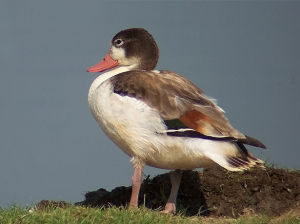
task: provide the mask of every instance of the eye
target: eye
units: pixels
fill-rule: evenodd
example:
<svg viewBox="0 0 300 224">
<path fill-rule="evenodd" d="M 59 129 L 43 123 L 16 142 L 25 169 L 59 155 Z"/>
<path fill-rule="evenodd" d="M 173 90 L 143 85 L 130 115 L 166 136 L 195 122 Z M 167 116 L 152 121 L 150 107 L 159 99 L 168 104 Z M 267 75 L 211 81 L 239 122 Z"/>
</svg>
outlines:
<svg viewBox="0 0 300 224">
<path fill-rule="evenodd" d="M 115 46 L 118 47 L 122 46 L 124 42 L 122 39 L 116 39 L 114 42 Z"/>
</svg>

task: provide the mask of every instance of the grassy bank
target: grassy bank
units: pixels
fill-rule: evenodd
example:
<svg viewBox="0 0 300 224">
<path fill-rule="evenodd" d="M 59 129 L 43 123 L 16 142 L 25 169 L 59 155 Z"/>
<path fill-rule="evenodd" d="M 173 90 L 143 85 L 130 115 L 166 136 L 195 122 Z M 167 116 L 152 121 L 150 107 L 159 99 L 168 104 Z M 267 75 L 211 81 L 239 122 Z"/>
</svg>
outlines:
<svg viewBox="0 0 300 224">
<path fill-rule="evenodd" d="M 95 223 L 112 224 L 118 223 L 131 224 L 137 223 L 146 224 L 168 224 L 173 223 L 184 224 L 205 223 L 203 224 L 214 223 L 229 223 L 240 224 L 245 223 L 249 224 L 270 223 L 276 223 L 295 224 L 300 223 L 300 218 L 296 211 L 291 211 L 279 217 L 272 217 L 261 215 L 244 216 L 237 219 L 227 218 L 208 218 L 196 216 L 192 217 L 186 217 L 179 215 L 174 216 L 162 214 L 157 211 L 153 211 L 145 208 L 133 209 L 128 209 L 113 207 L 107 209 L 87 208 L 75 206 L 71 206 L 64 208 L 49 208 L 46 210 L 29 212 L 28 209 L 13 207 L 6 209 L 0 209 L 0 224 L 39 224 L 43 223 L 52 224 L 97 224 Z"/>
</svg>

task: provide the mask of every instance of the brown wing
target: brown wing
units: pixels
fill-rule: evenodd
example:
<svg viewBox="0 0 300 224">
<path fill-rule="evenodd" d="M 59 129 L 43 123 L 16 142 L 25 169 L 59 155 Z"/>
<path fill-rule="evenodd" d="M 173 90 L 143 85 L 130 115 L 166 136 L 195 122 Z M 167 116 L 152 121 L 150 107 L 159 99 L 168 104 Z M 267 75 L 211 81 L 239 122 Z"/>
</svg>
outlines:
<svg viewBox="0 0 300 224">
<path fill-rule="evenodd" d="M 224 115 L 223 111 L 196 86 L 185 78 L 175 73 L 168 71 L 162 71 L 159 73 L 148 71 L 133 70 L 128 72 L 122 73 L 111 78 L 111 81 L 114 87 L 114 92 L 123 95 L 134 97 L 142 100 L 152 107 L 158 110 L 163 119 L 167 120 L 174 119 L 179 119 L 187 126 L 207 136 L 222 137 L 233 137 L 237 139 L 245 139 L 244 135 L 232 127 Z"/>
</svg>

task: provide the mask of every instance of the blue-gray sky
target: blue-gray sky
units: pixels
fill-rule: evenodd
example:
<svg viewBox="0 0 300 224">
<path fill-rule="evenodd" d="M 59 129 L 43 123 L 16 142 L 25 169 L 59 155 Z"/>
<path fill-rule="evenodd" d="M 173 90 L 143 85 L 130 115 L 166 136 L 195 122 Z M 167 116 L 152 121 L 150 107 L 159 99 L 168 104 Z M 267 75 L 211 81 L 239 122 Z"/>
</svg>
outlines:
<svg viewBox="0 0 300 224">
<path fill-rule="evenodd" d="M 210 96 L 217 99 L 233 126 L 244 133 L 259 139 L 268 146 L 268 150 L 264 151 L 250 147 L 251 152 L 263 159 L 282 167 L 300 169 L 298 140 L 300 119 L 300 2 L 287 1 L 263 2 L 240 1 L 158 2 L 141 2 L 133 1 L 127 2 L 90 0 L 42 1 L 38 0 L 16 1 L 3 0 L 0 4 L 0 102 L 1 106 L 0 115 L 0 206 L 6 206 L 13 203 L 29 205 L 42 199 L 65 200 L 72 202 L 82 200 L 85 192 L 103 187 L 109 189 L 121 185 L 130 185 L 131 175 L 133 170 L 128 157 L 107 138 L 93 119 L 88 108 L 87 97 L 89 86 L 97 75 L 85 73 L 87 67 L 96 63 L 107 53 L 110 39 L 120 30 L 133 27 L 143 27 L 149 30 L 157 40 L 160 48 L 160 57 L 158 69 L 169 69 L 184 75 L 206 92 Z M 147 167 L 144 173 L 153 175 L 167 171 Z"/>
</svg>

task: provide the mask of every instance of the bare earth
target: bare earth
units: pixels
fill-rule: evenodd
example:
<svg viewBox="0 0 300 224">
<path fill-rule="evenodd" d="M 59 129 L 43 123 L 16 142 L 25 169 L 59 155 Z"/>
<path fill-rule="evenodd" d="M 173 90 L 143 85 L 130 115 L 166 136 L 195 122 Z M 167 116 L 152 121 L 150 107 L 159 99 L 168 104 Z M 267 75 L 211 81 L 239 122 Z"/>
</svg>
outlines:
<svg viewBox="0 0 300 224">
<path fill-rule="evenodd" d="M 183 175 L 182 182 L 179 191 L 177 205 L 178 210 L 187 216 L 200 215 L 212 217 L 220 216 L 237 217 L 241 215 L 255 214 L 265 214 L 273 216 L 278 216 L 288 211 L 300 211 L 300 171 L 289 171 L 282 169 L 266 168 L 265 170 L 257 168 L 241 173 L 228 172 L 222 168 L 214 168 L 198 172 L 194 171 L 185 171 Z M 140 204 L 152 209 L 158 209 L 163 207 L 169 194 L 170 188 L 169 173 L 156 176 L 152 179 L 146 178 L 142 185 L 139 202 Z M 131 192 L 131 187 L 118 187 L 109 192 L 101 188 L 96 191 L 88 192 L 84 201 L 75 204 L 80 205 L 96 207 L 113 205 L 120 206 L 125 206 L 128 204 Z M 50 204 L 53 206 L 63 207 L 65 202 L 42 201 L 35 206 L 42 209 Z"/>
<path fill-rule="evenodd" d="M 177 206 L 179 210 L 183 211 L 185 215 L 189 216 L 198 214 L 208 216 L 222 216 L 237 217 L 244 214 L 259 213 L 271 215 L 280 215 L 289 210 L 294 209 L 298 210 L 300 206 L 300 171 L 289 171 L 282 169 L 266 168 L 265 170 L 257 168 L 241 173 L 228 172 L 222 168 L 214 168 L 198 172 L 194 171 L 185 171 L 183 175 L 182 181 L 179 192 Z M 140 195 L 140 203 L 151 209 L 158 209 L 164 205 L 169 194 L 170 188 L 169 173 L 156 176 L 152 179 L 146 178 L 143 183 Z M 96 191 L 88 192 L 84 201 L 77 203 L 78 205 L 101 206 L 107 206 L 110 204 L 118 206 L 126 206 L 129 201 L 131 191 L 131 187 L 118 187 L 109 192 L 102 188 Z"/>
</svg>

